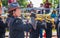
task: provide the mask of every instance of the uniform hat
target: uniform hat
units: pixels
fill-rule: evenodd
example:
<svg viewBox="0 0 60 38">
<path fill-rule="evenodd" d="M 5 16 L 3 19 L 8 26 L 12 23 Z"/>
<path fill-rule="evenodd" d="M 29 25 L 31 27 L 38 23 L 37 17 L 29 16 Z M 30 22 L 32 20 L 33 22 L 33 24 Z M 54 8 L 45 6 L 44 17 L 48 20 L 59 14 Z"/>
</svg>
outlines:
<svg viewBox="0 0 60 38">
<path fill-rule="evenodd" d="M 8 6 L 8 12 L 20 7 L 18 3 L 16 2 L 12 3 Z"/>
</svg>

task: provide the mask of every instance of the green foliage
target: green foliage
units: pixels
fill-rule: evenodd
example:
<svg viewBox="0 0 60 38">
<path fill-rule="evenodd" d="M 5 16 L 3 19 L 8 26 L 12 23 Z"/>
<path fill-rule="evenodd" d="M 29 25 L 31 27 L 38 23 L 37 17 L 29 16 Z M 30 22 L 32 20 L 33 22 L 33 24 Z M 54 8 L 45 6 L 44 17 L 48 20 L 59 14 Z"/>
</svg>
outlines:
<svg viewBox="0 0 60 38">
<path fill-rule="evenodd" d="M 4 6 L 6 6 L 7 8 L 8 4 L 8 0 L 2 0 L 3 7 Z"/>
<path fill-rule="evenodd" d="M 28 3 L 27 0 L 20 0 L 16 1 L 18 2 L 20 6 L 25 7 L 26 7 L 27 3 Z"/>
<path fill-rule="evenodd" d="M 52 8 L 56 8 L 59 2 L 59 0 L 48 0 L 51 4 L 52 2 L 53 7 L 52 5 Z M 43 4 L 45 1 L 47 0 L 43 0 Z"/>
<path fill-rule="evenodd" d="M 18 2 L 20 6 L 25 7 L 26 7 L 27 3 L 28 3 L 27 0 L 17 0 L 17 2 Z M 9 7 L 8 6 L 8 0 L 2 0 L 2 2 L 3 6 Z"/>
</svg>

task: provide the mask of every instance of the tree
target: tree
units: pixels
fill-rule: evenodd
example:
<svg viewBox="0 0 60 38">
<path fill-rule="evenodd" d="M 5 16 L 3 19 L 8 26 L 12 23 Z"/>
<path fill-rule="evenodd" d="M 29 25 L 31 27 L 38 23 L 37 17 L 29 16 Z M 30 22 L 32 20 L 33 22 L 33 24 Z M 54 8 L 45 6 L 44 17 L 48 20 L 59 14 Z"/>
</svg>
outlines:
<svg viewBox="0 0 60 38">
<path fill-rule="evenodd" d="M 18 2 L 20 6 L 26 7 L 27 3 L 28 3 L 27 0 L 17 0 L 17 2 Z M 2 2 L 3 6 L 9 7 L 8 6 L 8 0 L 2 0 Z"/>
<path fill-rule="evenodd" d="M 28 2 L 26 1 L 28 0 L 17 0 L 17 2 L 18 2 L 20 6 L 25 7 L 26 7 Z"/>
<path fill-rule="evenodd" d="M 59 0 L 48 0 L 51 4 L 52 2 L 53 7 L 52 5 L 52 8 L 56 8 L 59 2 Z M 47 1 L 45 0 L 43 0 L 43 3 Z"/>
<path fill-rule="evenodd" d="M 7 8 L 8 4 L 8 0 L 2 0 L 3 7 L 4 6 L 6 6 Z"/>
<path fill-rule="evenodd" d="M 60 0 L 49 0 L 50 4 L 51 2 L 53 6 L 53 8 L 57 8 L 59 1 Z"/>
</svg>

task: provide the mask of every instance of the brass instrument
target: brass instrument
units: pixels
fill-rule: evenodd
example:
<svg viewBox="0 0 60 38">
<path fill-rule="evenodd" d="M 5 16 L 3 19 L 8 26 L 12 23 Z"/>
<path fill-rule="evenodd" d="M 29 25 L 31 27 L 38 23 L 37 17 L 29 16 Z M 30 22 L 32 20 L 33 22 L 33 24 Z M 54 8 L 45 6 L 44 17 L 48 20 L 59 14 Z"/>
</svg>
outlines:
<svg viewBox="0 0 60 38">
<path fill-rule="evenodd" d="M 41 14 L 37 14 L 35 20 L 39 20 L 42 21 L 44 19 L 42 15 Z"/>
<path fill-rule="evenodd" d="M 40 21 L 45 19 L 45 21 L 50 23 L 51 21 L 52 25 L 52 26 L 55 30 L 54 18 L 51 18 L 50 15 L 43 15 L 37 14 L 36 17 L 35 21 L 36 20 L 40 20 Z"/>
<path fill-rule="evenodd" d="M 55 30 L 55 26 L 54 22 L 55 22 L 53 18 L 52 19 L 51 23 L 52 21 L 52 26 Z"/>
<path fill-rule="evenodd" d="M 54 22 L 55 22 L 53 17 L 52 19 L 49 15 L 47 19 L 46 17 L 46 22 L 49 22 L 49 20 L 52 24 L 52 26 L 55 30 L 55 26 Z"/>
</svg>

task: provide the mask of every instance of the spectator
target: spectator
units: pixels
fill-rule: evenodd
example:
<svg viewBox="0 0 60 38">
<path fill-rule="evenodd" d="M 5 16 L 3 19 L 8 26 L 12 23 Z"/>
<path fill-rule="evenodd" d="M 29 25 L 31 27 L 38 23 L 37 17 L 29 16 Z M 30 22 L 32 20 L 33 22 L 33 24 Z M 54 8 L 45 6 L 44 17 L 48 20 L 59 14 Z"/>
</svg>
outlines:
<svg viewBox="0 0 60 38">
<path fill-rule="evenodd" d="M 56 18 L 57 16 L 56 11 L 54 9 L 51 15 L 52 18 Z"/>
<path fill-rule="evenodd" d="M 27 10 L 29 13 L 33 7 L 33 5 L 31 1 L 30 2 L 27 6 L 28 9 Z"/>
<path fill-rule="evenodd" d="M 31 1 L 30 2 L 27 6 L 27 8 L 33 8 L 33 5 Z"/>
<path fill-rule="evenodd" d="M 45 12 L 47 15 L 50 11 L 51 6 L 52 4 L 48 2 L 48 0 L 46 0 L 46 2 L 44 4 Z"/>
<path fill-rule="evenodd" d="M 38 14 L 43 14 L 44 12 L 43 11 L 44 7 L 42 3 L 40 5 L 40 9 L 42 10 L 38 11 Z"/>
</svg>

